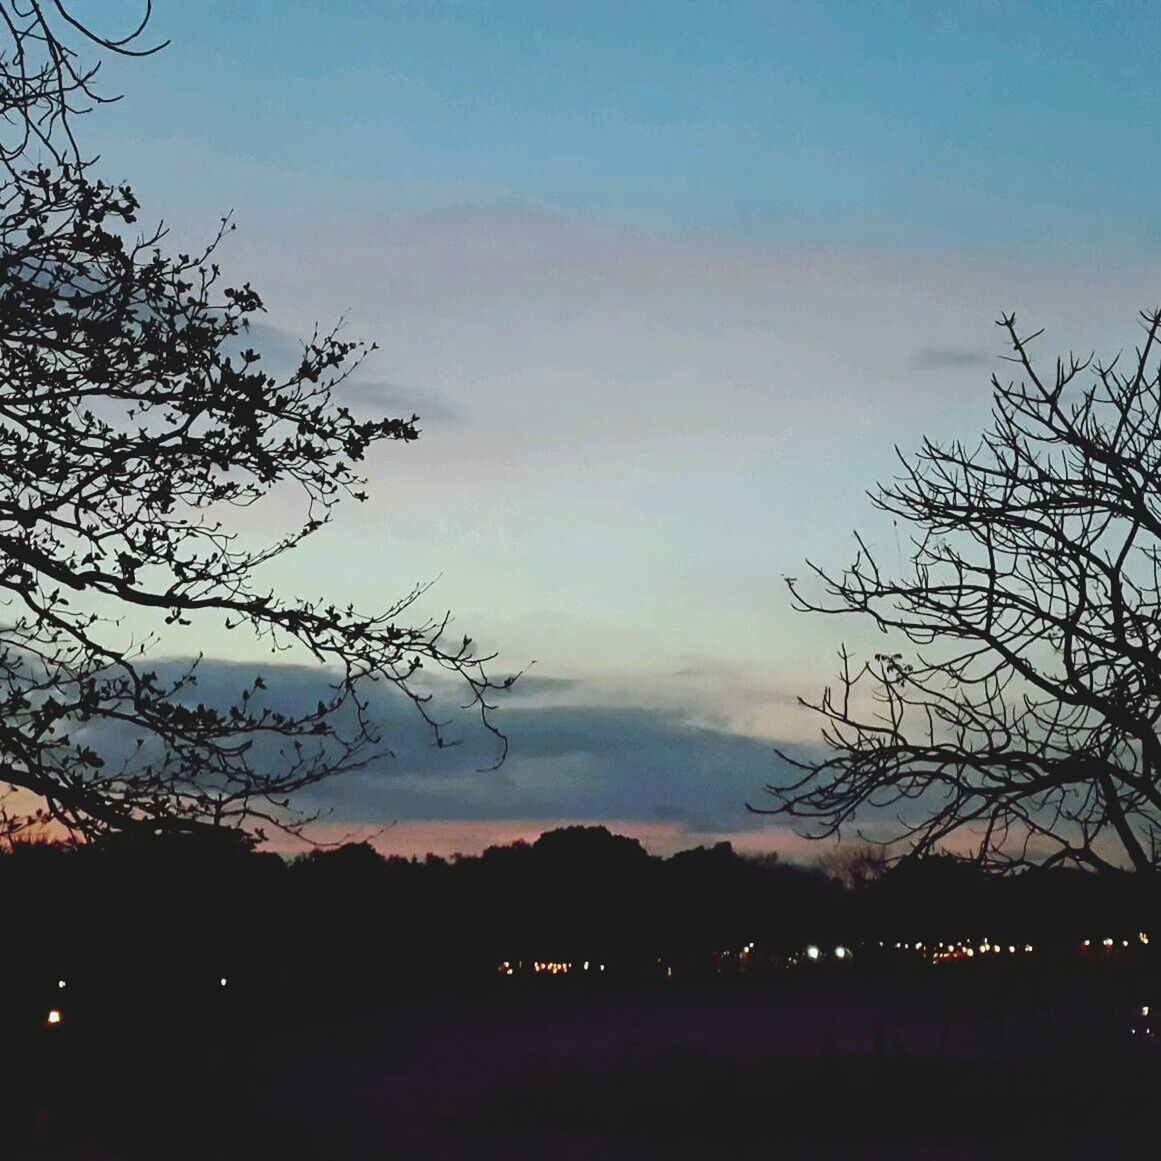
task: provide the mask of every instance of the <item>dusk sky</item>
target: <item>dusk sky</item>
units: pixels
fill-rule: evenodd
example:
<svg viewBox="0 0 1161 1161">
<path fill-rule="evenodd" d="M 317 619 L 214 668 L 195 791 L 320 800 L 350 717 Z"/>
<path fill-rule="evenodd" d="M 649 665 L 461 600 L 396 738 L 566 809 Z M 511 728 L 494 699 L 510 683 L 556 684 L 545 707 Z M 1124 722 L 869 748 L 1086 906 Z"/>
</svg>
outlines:
<svg viewBox="0 0 1161 1161">
<path fill-rule="evenodd" d="M 1149 3 L 489 3 L 158 0 L 151 35 L 173 43 L 154 58 L 106 63 L 104 88 L 125 96 L 82 126 L 107 176 L 134 184 L 147 222 L 165 218 L 174 249 L 197 245 L 231 209 L 238 226 L 219 256 L 231 278 L 251 280 L 269 306 L 260 346 L 275 365 L 319 321 L 380 344 L 349 390 L 361 408 L 422 416 L 420 444 L 386 446 L 369 466 L 372 496 L 265 577 L 290 595 L 317 593 L 371 610 L 438 576 L 423 606 L 499 653 L 498 674 L 536 663 L 499 718 L 512 750 L 499 772 L 477 773 L 484 742 L 433 757 L 415 723 L 385 708 L 399 745 L 393 764 L 320 791 L 338 834 L 399 822 L 376 840 L 383 851 L 474 850 L 567 820 L 610 822 L 660 852 L 715 839 L 799 854 L 802 843 L 744 810 L 782 772 L 771 744 L 812 744 L 817 726 L 793 699 L 821 691 L 840 643 L 883 648 L 863 627 L 792 613 L 782 577 L 803 575 L 806 556 L 835 568 L 847 563 L 858 526 L 893 566 L 907 553 L 863 495 L 921 435 L 973 437 L 985 423 L 1004 310 L 1048 331 L 1038 346 L 1047 361 L 1071 348 L 1109 355 L 1137 340 L 1136 310 L 1157 305 L 1161 230 L 1155 47 L 1161 10 Z M 208 622 L 165 646 L 170 655 L 205 650 L 208 680 L 231 681 L 236 662 L 275 672 L 255 645 Z M 139 13 L 138 0 L 92 0 L 101 28 Z"/>
</svg>

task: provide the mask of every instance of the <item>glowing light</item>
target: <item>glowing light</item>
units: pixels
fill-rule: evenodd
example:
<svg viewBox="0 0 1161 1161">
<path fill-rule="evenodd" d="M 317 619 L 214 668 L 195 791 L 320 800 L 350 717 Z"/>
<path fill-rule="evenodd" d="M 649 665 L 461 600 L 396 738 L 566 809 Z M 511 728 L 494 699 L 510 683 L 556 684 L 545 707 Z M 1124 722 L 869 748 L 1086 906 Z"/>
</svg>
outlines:
<svg viewBox="0 0 1161 1161">
<path fill-rule="evenodd" d="M 1014 954 L 1016 951 L 1015 945 L 1009 945 L 1008 950 L 1010 954 Z"/>
<path fill-rule="evenodd" d="M 47 1017 L 47 1023 L 52 1026 L 59 1025 L 62 1021 L 62 1012 L 58 1009 L 54 1008 L 49 1010 Z"/>
<path fill-rule="evenodd" d="M 1144 932 L 1138 932 L 1138 938 L 1141 943 L 1147 945 L 1149 941 L 1148 935 Z"/>
<path fill-rule="evenodd" d="M 1140 1014 L 1144 1017 L 1148 1017 L 1150 1013 L 1150 1005 L 1142 1005 L 1140 1010 Z"/>
<path fill-rule="evenodd" d="M 842 946 L 835 947 L 834 955 L 839 959 L 844 959 L 848 953 L 846 948 Z"/>
<path fill-rule="evenodd" d="M 67 985 L 67 981 L 63 979 L 58 979 L 57 984 L 58 989 L 65 989 Z"/>
<path fill-rule="evenodd" d="M 222 988 L 227 986 L 227 978 L 223 976 L 219 980 L 219 984 Z"/>
<path fill-rule="evenodd" d="M 588 971 L 590 967 L 590 961 L 583 961 L 583 970 Z"/>
<path fill-rule="evenodd" d="M 970 958 L 973 957 L 975 953 L 973 948 L 969 947 L 966 950 L 966 956 Z"/>
<path fill-rule="evenodd" d="M 1087 939 L 1083 941 L 1083 946 L 1088 947 L 1091 945 L 1091 940 Z"/>
<path fill-rule="evenodd" d="M 1029 943 L 1025 944 L 1023 949 L 1025 953 L 1030 953 L 1034 950 L 1032 944 Z"/>
<path fill-rule="evenodd" d="M 513 968 L 508 967 L 505 974 L 511 977 L 514 973 Z"/>
<path fill-rule="evenodd" d="M 820 955 L 820 949 L 816 946 L 812 945 L 807 947 L 806 951 L 807 957 L 811 960 L 817 960 Z"/>
<path fill-rule="evenodd" d="M 1106 947 L 1112 947 L 1114 944 L 1114 940 L 1111 938 L 1105 938 L 1103 941 L 1103 945 Z"/>
<path fill-rule="evenodd" d="M 1129 942 L 1127 939 L 1123 940 L 1122 941 L 1122 946 L 1127 948 L 1129 946 Z"/>
</svg>

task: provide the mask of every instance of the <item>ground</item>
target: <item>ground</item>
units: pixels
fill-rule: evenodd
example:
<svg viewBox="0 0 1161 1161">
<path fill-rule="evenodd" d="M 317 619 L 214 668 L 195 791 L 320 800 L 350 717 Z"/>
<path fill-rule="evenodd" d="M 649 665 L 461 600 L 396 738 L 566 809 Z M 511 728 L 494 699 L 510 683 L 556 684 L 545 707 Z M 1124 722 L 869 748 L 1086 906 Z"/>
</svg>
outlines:
<svg viewBox="0 0 1161 1161">
<path fill-rule="evenodd" d="M 274 1030 L 256 1030 L 246 1049 L 199 1056 L 196 1069 L 185 1063 L 96 1101 L 102 1078 L 91 1075 L 89 1099 L 42 1137 L 41 1155 L 75 1158 L 271 1157 L 273 1161 L 401 1158 L 461 1161 L 507 1158 L 595 1159 L 798 1158 L 1108 1158 L 1153 1155 L 1161 1120 L 1152 1100 L 1161 1071 L 1151 1049 L 1128 1033 L 1129 1014 L 1141 997 L 1103 982 L 1099 1002 L 1072 982 L 1014 981 L 965 988 L 931 976 L 904 980 L 815 979 L 713 989 L 651 988 L 599 994 L 552 988 L 484 992 L 459 1000 L 369 996 L 363 1012 L 301 1023 L 289 1015 Z"/>
</svg>

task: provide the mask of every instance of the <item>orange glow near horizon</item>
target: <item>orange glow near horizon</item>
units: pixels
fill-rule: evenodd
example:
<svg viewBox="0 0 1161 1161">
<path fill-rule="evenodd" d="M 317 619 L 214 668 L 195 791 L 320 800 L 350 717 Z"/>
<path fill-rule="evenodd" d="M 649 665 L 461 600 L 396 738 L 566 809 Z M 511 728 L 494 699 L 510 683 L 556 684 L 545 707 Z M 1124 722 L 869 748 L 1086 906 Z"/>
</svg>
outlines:
<svg viewBox="0 0 1161 1161">
<path fill-rule="evenodd" d="M 771 826 L 749 830 L 701 832 L 688 829 L 680 823 L 617 819 L 464 820 L 405 820 L 386 826 L 329 823 L 312 826 L 308 833 L 318 843 L 368 842 L 384 856 L 421 857 L 429 853 L 446 858 L 456 854 L 479 855 L 486 847 L 508 845 L 518 841 L 533 843 L 544 832 L 567 826 L 604 826 L 613 833 L 637 839 L 653 855 L 667 856 L 681 850 L 728 840 L 740 854 L 777 854 L 790 860 L 812 861 L 824 848 L 798 836 L 783 826 Z M 309 843 L 284 835 L 272 835 L 262 849 L 292 855 L 311 849 Z"/>
<path fill-rule="evenodd" d="M 613 818 L 472 819 L 411 819 L 388 822 L 315 823 L 306 830 L 313 841 L 325 846 L 367 842 L 385 856 L 422 857 L 429 853 L 446 858 L 456 855 L 480 855 L 487 847 L 509 845 L 518 841 L 533 843 L 544 832 L 568 826 L 604 826 L 613 833 L 637 839 L 652 856 L 667 857 L 682 850 L 729 841 L 738 853 L 752 855 L 774 854 L 791 862 L 812 864 L 832 846 L 796 835 L 786 824 L 773 821 L 747 829 L 706 831 L 689 828 L 684 822 Z M 0 801 L 11 816 L 30 815 L 44 802 L 26 790 L 14 788 L 0 791 Z M 312 843 L 275 831 L 259 849 L 283 855 L 304 853 L 312 849 Z M 21 832 L 20 839 L 61 842 L 73 837 L 63 825 L 52 820 Z M 948 836 L 941 849 L 960 855 L 974 854 L 979 836 L 966 830 Z M 1115 862 L 1114 850 L 1104 853 Z M 1147 935 L 1138 937 L 1147 943 Z"/>
</svg>

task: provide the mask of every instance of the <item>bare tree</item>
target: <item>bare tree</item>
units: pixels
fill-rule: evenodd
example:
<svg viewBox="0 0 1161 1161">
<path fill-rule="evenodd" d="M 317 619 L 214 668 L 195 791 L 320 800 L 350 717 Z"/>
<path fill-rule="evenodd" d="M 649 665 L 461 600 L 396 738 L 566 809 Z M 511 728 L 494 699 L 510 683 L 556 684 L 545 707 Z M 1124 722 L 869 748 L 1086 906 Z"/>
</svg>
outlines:
<svg viewBox="0 0 1161 1161">
<path fill-rule="evenodd" d="M 0 120 L 5 130 L 0 145 L 0 159 L 11 179 L 19 183 L 31 159 L 60 164 L 82 164 L 82 155 L 73 132 L 73 120 L 96 105 L 110 103 L 120 98 L 100 93 L 95 84 L 101 61 L 84 64 L 69 42 L 69 32 L 85 47 L 124 56 L 150 56 L 165 46 L 142 41 L 151 14 L 152 0 L 144 0 L 140 22 L 119 35 L 105 35 L 94 26 L 76 17 L 65 0 L 0 0 Z"/>
<path fill-rule="evenodd" d="M 0 138 L 7 177 L 0 186 L 0 591 L 0 781 L 39 797 L 42 810 L 0 816 L 8 831 L 48 817 L 87 837 L 125 829 L 164 833 L 218 825 L 260 833 L 262 824 L 299 829 L 306 819 L 291 810 L 290 795 L 332 774 L 363 765 L 383 750 L 367 700 L 372 683 L 386 683 L 411 698 L 441 743 L 444 737 L 413 680 L 423 665 L 459 677 L 488 729 L 490 680 L 469 638 L 448 640 L 447 620 L 409 625 L 403 617 L 419 590 L 382 611 L 365 613 L 319 600 L 288 599 L 256 586 L 255 570 L 304 544 L 342 501 L 366 498 L 357 465 L 381 443 L 415 441 L 418 417 L 360 420 L 331 396 L 368 350 L 332 331 L 313 334 L 290 374 L 274 375 L 246 342 L 247 325 L 263 304 L 249 284 L 226 286 L 212 256 L 229 223 L 200 254 L 166 254 L 163 228 L 133 234 L 139 206 L 130 187 L 99 181 L 75 144 L 71 118 L 100 97 L 65 40 L 71 35 L 89 49 L 137 53 L 144 24 L 120 38 L 102 36 L 74 18 L 64 3 L 0 0 L 0 23 L 8 36 L 0 62 Z M 226 707 L 198 701 L 196 664 L 165 680 L 145 663 L 166 627 L 206 617 L 320 665 L 322 697 L 308 713 L 281 711 L 258 675 Z M 259 545 L 240 538 L 230 520 L 235 511 L 267 501 L 274 491 L 301 497 L 301 523 Z M 160 633 L 138 629 L 152 617 Z"/>
<path fill-rule="evenodd" d="M 832 847 L 818 857 L 817 864 L 822 873 L 849 890 L 859 891 L 882 876 L 888 865 L 887 853 L 881 844 L 863 841 L 851 843 L 840 843 Z"/>
<path fill-rule="evenodd" d="M 876 507 L 913 531 L 910 564 L 899 579 L 889 577 L 861 536 L 855 563 L 838 575 L 810 565 L 822 594 L 808 596 L 803 583 L 789 585 L 797 609 L 869 618 L 893 642 L 882 652 L 859 663 L 844 647 L 838 684 L 809 706 L 823 718 L 824 750 L 819 758 L 785 755 L 802 773 L 796 783 L 767 788 L 777 801 L 772 811 L 803 820 L 815 835 L 835 835 L 872 815 L 895 815 L 894 835 L 920 854 L 968 840 L 982 864 L 1009 867 L 1032 861 L 1156 870 L 1161 797 L 1161 380 L 1159 370 L 1161 311 L 1141 314 L 1144 337 L 1133 358 L 1058 360 L 1047 376 L 1035 366 L 1029 346 L 1039 334 L 1022 336 L 1012 315 L 999 321 L 1010 344 L 1017 379 L 993 378 L 993 422 L 977 445 L 924 443 L 895 479 L 871 494 Z"/>
</svg>

